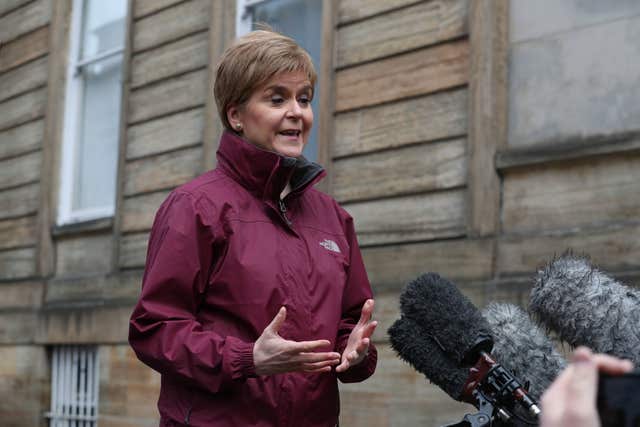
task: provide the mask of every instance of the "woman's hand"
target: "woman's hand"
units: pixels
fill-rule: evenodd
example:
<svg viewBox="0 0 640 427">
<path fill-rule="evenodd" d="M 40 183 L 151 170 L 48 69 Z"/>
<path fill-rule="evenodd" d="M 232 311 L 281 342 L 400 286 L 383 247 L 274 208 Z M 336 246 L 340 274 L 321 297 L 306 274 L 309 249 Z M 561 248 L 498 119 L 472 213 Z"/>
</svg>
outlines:
<svg viewBox="0 0 640 427">
<path fill-rule="evenodd" d="M 594 354 L 588 349 L 584 347 L 578 347 L 574 353 L 572 362 L 554 381 L 541 397 L 541 427 L 600 427 L 600 422 L 596 407 L 596 398 L 598 382 L 598 371 L 614 374 L 622 374 L 633 369 L 631 362 L 602 354 Z"/>
<path fill-rule="evenodd" d="M 377 325 L 377 321 L 370 321 L 374 307 L 374 299 L 368 299 L 364 304 L 362 309 L 360 318 L 357 324 L 352 331 L 348 339 L 347 344 L 343 352 L 340 365 L 336 367 L 336 372 L 343 372 L 363 361 L 367 355 L 370 343 L 370 338 L 374 331 Z"/>
<path fill-rule="evenodd" d="M 269 375 L 287 372 L 305 372 L 314 373 L 331 371 L 332 367 L 340 362 L 340 354 L 335 352 L 316 352 L 316 350 L 330 347 L 331 343 L 327 340 L 306 341 L 298 342 L 283 339 L 278 333 L 279 329 L 286 319 L 286 308 L 282 307 L 254 344 L 253 354 L 255 370 L 257 375 Z"/>
</svg>

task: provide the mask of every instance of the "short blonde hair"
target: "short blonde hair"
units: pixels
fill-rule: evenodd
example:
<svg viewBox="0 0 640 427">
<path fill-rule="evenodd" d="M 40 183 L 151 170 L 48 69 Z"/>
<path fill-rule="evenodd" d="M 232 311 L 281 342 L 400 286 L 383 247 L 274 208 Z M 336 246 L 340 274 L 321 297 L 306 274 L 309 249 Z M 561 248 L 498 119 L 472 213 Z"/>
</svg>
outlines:
<svg viewBox="0 0 640 427">
<path fill-rule="evenodd" d="M 275 76 L 282 73 L 300 71 L 306 74 L 313 88 L 315 85 L 317 77 L 310 55 L 292 39 L 269 29 L 253 31 L 239 38 L 222 54 L 216 70 L 216 78 L 214 86 L 214 95 L 220 118 L 224 126 L 229 130 L 234 131 L 227 118 L 227 109 L 231 106 L 242 106 L 248 101 L 254 91 L 262 86 Z"/>
</svg>

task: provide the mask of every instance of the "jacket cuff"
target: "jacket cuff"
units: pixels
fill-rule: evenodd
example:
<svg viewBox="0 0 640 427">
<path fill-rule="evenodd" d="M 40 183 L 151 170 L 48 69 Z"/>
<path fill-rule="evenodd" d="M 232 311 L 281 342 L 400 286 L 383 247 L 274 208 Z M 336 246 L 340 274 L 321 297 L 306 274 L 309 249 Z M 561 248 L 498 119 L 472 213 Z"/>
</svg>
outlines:
<svg viewBox="0 0 640 427">
<path fill-rule="evenodd" d="M 253 353 L 254 343 L 248 343 L 233 337 L 226 337 L 227 356 L 224 358 L 225 370 L 229 373 L 230 379 L 235 380 L 256 377 L 255 367 L 253 357 Z"/>
</svg>

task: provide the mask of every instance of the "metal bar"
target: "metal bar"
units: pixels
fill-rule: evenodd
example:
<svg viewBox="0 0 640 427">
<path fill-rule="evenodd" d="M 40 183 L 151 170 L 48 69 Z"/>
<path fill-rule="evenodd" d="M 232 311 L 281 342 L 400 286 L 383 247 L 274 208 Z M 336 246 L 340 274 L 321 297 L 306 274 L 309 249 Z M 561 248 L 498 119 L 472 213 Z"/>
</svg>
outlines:
<svg viewBox="0 0 640 427">
<path fill-rule="evenodd" d="M 58 411 L 59 381 L 59 352 L 57 348 L 54 348 L 52 352 L 52 386 L 51 405 L 51 409 L 54 414 Z M 58 427 L 57 421 L 54 419 L 52 422 L 51 427 Z"/>
<path fill-rule="evenodd" d="M 93 422 L 97 421 L 98 416 L 92 416 L 64 415 L 54 414 L 50 412 L 44 414 L 45 418 L 49 418 L 53 420 L 83 420 L 91 422 Z"/>
<path fill-rule="evenodd" d="M 93 373 L 94 377 L 93 386 L 93 402 L 92 406 L 93 412 L 97 420 L 98 414 L 99 388 L 99 366 L 98 349 L 99 348 L 95 347 L 92 353 L 94 360 L 94 369 Z"/>
<path fill-rule="evenodd" d="M 86 416 L 87 405 L 87 401 L 86 382 L 87 378 L 86 366 L 87 350 L 83 349 L 80 354 L 80 360 L 79 373 L 80 377 L 79 384 L 79 390 L 78 394 L 79 398 L 79 410 L 78 412 L 80 416 Z M 81 423 L 82 427 L 86 427 L 86 420 Z"/>
<path fill-rule="evenodd" d="M 94 361 L 95 351 L 92 351 L 89 355 L 87 366 L 87 406 L 88 404 L 87 412 L 89 416 L 95 417 L 97 416 L 97 412 L 94 407 L 93 402 L 93 397 L 94 383 L 96 379 L 94 377 Z"/>
<path fill-rule="evenodd" d="M 71 380 L 71 391 L 72 397 L 70 403 L 71 409 L 70 413 L 74 416 L 79 415 L 78 411 L 79 405 L 79 392 L 78 385 L 79 363 L 79 348 L 73 345 L 72 350 Z M 71 427 L 79 427 L 77 422 L 71 422 Z"/>
<path fill-rule="evenodd" d="M 61 372 L 62 378 L 61 384 L 62 392 L 61 410 L 59 413 L 62 417 L 69 415 L 68 411 L 69 391 L 69 354 L 68 347 L 64 346 L 61 347 L 62 359 L 62 368 Z M 67 422 L 62 418 L 60 418 L 60 422 L 59 424 L 63 427 L 69 427 Z"/>
<path fill-rule="evenodd" d="M 124 47 L 119 47 L 104 52 L 100 54 L 94 56 L 90 58 L 79 61 L 75 64 L 76 70 L 78 70 L 83 67 L 99 61 L 119 54 L 124 53 Z"/>
<path fill-rule="evenodd" d="M 244 2 L 244 6 L 245 8 L 249 8 L 261 3 L 264 3 L 270 0 L 245 0 Z"/>
</svg>

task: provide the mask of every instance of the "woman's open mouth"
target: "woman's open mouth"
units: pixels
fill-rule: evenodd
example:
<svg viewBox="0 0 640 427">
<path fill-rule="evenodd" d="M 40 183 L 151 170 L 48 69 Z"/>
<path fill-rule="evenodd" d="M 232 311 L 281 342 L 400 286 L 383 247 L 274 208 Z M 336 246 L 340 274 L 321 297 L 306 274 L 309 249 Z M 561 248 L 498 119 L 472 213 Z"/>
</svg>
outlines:
<svg viewBox="0 0 640 427">
<path fill-rule="evenodd" d="M 298 138 L 296 137 L 300 136 L 301 132 L 300 130 L 291 129 L 289 130 L 280 131 L 279 134 L 284 136 Z"/>
</svg>

